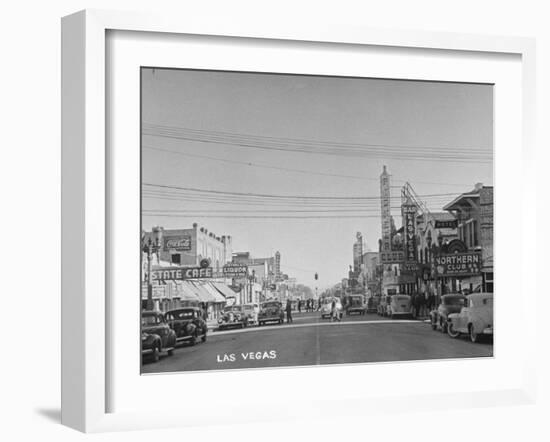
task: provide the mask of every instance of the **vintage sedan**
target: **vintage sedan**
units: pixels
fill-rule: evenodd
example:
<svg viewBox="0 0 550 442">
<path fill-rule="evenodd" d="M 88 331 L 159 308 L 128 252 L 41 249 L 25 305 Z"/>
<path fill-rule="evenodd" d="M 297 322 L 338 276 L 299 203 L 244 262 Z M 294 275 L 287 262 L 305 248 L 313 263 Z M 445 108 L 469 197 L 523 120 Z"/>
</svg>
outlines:
<svg viewBox="0 0 550 442">
<path fill-rule="evenodd" d="M 341 318 L 343 314 L 343 308 L 339 297 L 325 297 L 321 309 L 321 319 L 330 318 L 332 315 L 332 303 L 335 302 L 335 307 L 338 318 Z"/>
<path fill-rule="evenodd" d="M 279 301 L 268 301 L 261 304 L 260 309 L 258 316 L 258 325 L 261 326 L 269 322 L 275 322 L 279 324 L 283 324 L 284 320 L 284 311 L 282 305 Z"/>
<path fill-rule="evenodd" d="M 380 297 L 378 296 L 373 296 L 369 297 L 367 302 L 366 313 L 377 313 L 378 311 L 378 306 L 380 302 Z"/>
<path fill-rule="evenodd" d="M 352 295 L 348 297 L 346 308 L 346 315 L 351 315 L 356 313 L 363 316 L 366 312 L 366 306 L 364 302 L 364 298 L 363 295 Z"/>
<path fill-rule="evenodd" d="M 165 313 L 165 318 L 171 329 L 173 329 L 176 334 L 177 343 L 189 343 L 190 345 L 194 345 L 200 341 L 205 342 L 207 338 L 207 324 L 203 317 L 203 311 L 197 307 L 185 307 L 183 308 L 171 310 Z"/>
<path fill-rule="evenodd" d="M 475 343 L 479 341 L 482 335 L 493 337 L 493 293 L 473 293 L 466 297 L 464 305 L 459 313 L 453 313 L 448 315 L 447 330 L 449 335 L 453 338 L 457 338 L 462 334 L 468 334 L 471 341 Z"/>
<path fill-rule="evenodd" d="M 448 315 L 454 313 L 459 313 L 465 303 L 466 297 L 461 294 L 448 294 L 441 297 L 441 302 L 438 307 L 430 312 L 430 320 L 432 329 L 435 330 L 440 329 L 443 333 L 447 333 L 447 325 Z"/>
<path fill-rule="evenodd" d="M 143 311 L 141 315 L 141 328 L 142 334 L 141 338 L 142 346 L 142 356 L 150 356 L 154 362 L 158 361 L 161 353 L 165 351 L 168 355 L 172 355 L 176 344 L 176 335 L 166 322 L 164 316 L 161 312 L 151 311 Z"/>
<path fill-rule="evenodd" d="M 248 316 L 245 310 L 243 305 L 234 305 L 225 307 L 222 315 L 218 320 L 218 327 L 220 330 L 230 328 L 244 328 L 248 326 Z"/>
<path fill-rule="evenodd" d="M 258 325 L 259 309 L 258 305 L 256 304 L 245 304 L 244 307 L 245 313 L 247 314 L 248 318 L 248 325 Z"/>
<path fill-rule="evenodd" d="M 387 307 L 388 311 L 388 316 L 393 319 L 397 317 L 401 317 L 405 316 L 408 317 L 412 317 L 413 312 L 412 307 L 411 297 L 408 295 L 400 295 L 392 295 L 389 303 Z"/>
</svg>

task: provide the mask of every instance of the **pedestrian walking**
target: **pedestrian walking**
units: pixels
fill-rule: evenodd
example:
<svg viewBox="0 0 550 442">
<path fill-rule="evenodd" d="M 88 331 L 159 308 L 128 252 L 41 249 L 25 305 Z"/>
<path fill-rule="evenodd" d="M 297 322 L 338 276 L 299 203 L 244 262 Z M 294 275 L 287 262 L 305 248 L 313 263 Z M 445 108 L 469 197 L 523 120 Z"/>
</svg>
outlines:
<svg viewBox="0 0 550 442">
<path fill-rule="evenodd" d="M 301 311 L 302 301 L 300 300 L 298 300 L 298 312 L 301 313 Z"/>
<path fill-rule="evenodd" d="M 287 323 L 291 323 L 293 322 L 292 313 L 292 308 L 290 300 L 287 300 L 286 309 L 286 313 Z"/>
<path fill-rule="evenodd" d="M 336 321 L 334 320 L 340 321 L 341 319 L 337 310 L 336 305 L 336 301 L 333 300 L 331 306 L 331 321 Z"/>
</svg>

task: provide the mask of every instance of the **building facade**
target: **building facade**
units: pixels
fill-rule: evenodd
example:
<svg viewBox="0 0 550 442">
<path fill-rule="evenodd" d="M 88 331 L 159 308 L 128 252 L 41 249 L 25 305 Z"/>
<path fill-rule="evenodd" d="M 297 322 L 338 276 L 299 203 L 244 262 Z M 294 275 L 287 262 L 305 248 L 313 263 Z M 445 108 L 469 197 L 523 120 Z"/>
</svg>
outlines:
<svg viewBox="0 0 550 442">
<path fill-rule="evenodd" d="M 144 232 L 145 240 L 149 237 L 159 240 L 159 258 L 163 261 L 168 262 L 172 265 L 187 267 L 199 266 L 201 260 L 208 259 L 214 272 L 220 272 L 224 264 L 231 262 L 233 253 L 232 246 L 232 237 L 228 235 L 219 236 L 204 227 L 200 227 L 195 223 L 191 228 L 183 229 L 165 229 L 162 227 L 154 227 L 151 232 Z"/>
</svg>

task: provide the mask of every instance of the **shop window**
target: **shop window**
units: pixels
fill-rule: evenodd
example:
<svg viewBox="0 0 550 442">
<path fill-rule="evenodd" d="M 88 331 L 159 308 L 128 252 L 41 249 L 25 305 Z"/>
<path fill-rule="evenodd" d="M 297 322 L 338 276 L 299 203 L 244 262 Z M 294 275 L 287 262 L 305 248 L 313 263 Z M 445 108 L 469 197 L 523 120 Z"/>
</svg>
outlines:
<svg viewBox="0 0 550 442">
<path fill-rule="evenodd" d="M 179 254 L 172 254 L 171 257 L 171 263 L 174 264 L 181 264 L 181 255 Z"/>
</svg>

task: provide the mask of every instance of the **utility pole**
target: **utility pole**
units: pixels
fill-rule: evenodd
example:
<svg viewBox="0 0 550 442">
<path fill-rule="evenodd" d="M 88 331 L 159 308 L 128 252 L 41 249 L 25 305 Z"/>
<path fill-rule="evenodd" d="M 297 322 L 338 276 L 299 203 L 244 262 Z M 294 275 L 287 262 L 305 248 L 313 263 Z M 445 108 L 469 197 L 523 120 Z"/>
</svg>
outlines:
<svg viewBox="0 0 550 442">
<path fill-rule="evenodd" d="M 153 299 L 153 293 L 151 276 L 152 268 L 152 262 L 153 254 L 158 254 L 160 247 L 159 242 L 159 238 L 157 237 L 154 242 L 152 240 L 150 236 L 147 241 L 142 241 L 142 252 L 146 254 L 147 260 L 147 303 L 146 310 L 153 310 L 154 306 Z"/>
</svg>

